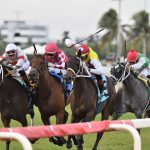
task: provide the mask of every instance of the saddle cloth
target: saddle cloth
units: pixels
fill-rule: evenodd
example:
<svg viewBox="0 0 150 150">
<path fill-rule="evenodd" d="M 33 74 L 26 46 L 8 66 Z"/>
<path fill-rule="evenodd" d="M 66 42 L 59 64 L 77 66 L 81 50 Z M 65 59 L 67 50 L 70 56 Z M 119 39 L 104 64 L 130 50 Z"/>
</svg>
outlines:
<svg viewBox="0 0 150 150">
<path fill-rule="evenodd" d="M 107 100 L 108 100 L 109 96 L 108 90 L 107 87 L 107 79 L 105 75 L 102 75 L 103 85 L 104 83 L 103 87 L 104 85 L 104 90 L 102 91 L 103 93 L 103 95 L 102 95 L 98 86 L 97 84 L 98 97 L 96 105 L 97 113 L 97 114 L 101 112 L 103 109 Z"/>
</svg>

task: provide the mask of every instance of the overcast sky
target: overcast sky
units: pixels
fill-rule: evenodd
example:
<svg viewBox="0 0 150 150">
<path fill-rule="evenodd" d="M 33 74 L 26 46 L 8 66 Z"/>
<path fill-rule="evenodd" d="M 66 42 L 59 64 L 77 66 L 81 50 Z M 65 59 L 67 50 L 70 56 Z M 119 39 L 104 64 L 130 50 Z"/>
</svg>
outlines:
<svg viewBox="0 0 150 150">
<path fill-rule="evenodd" d="M 103 14 L 111 8 L 116 9 L 114 10 L 118 11 L 118 0 L 0 0 L 1 4 L 0 5 L 0 20 L 4 20 L 15 19 L 31 21 L 36 23 L 40 23 L 48 26 L 49 27 L 49 31 L 50 39 L 58 39 L 62 38 L 62 34 L 64 30 L 66 30 L 70 31 L 70 34 L 71 38 L 81 37 L 80 36 L 84 37 L 93 33 L 97 31 L 97 24 Z M 131 22 L 131 18 L 133 14 L 141 10 L 146 9 L 150 14 L 150 0 L 122 0 L 121 3 L 121 18 L 122 24 Z"/>
</svg>

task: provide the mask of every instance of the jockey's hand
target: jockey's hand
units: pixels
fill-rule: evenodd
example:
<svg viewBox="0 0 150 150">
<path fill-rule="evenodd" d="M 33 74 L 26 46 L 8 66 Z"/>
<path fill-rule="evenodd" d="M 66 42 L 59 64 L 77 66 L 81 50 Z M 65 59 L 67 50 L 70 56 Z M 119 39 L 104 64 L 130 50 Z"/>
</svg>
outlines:
<svg viewBox="0 0 150 150">
<path fill-rule="evenodd" d="M 13 70 L 13 66 L 10 64 L 9 64 L 5 67 L 9 70 Z"/>
<path fill-rule="evenodd" d="M 16 65 L 12 67 L 15 71 L 16 70 L 20 68 L 22 66 L 16 66 Z"/>
<path fill-rule="evenodd" d="M 73 46 L 75 43 L 74 41 L 70 39 L 66 39 L 65 41 L 65 45 L 69 48 Z"/>
<path fill-rule="evenodd" d="M 52 63 L 48 63 L 48 67 L 54 67 L 54 64 Z"/>
<path fill-rule="evenodd" d="M 131 65 L 129 65 L 126 67 L 130 70 L 132 70 L 133 69 Z"/>
</svg>

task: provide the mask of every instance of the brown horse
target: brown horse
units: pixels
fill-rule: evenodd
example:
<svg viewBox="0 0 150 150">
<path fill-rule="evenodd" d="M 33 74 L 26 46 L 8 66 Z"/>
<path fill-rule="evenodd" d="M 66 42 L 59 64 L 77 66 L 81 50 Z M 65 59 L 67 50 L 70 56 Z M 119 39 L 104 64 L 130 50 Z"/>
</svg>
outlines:
<svg viewBox="0 0 150 150">
<path fill-rule="evenodd" d="M 51 75 L 50 75 L 48 70 L 46 61 L 45 60 L 45 56 L 43 55 L 36 55 L 31 58 L 31 70 L 29 74 L 29 77 L 31 81 L 37 84 L 38 88 L 38 99 L 35 105 L 37 106 L 41 114 L 41 118 L 44 124 L 46 125 L 50 125 L 50 117 L 54 115 L 56 116 L 56 124 L 61 124 L 66 123 L 68 116 L 66 112 L 65 114 L 65 104 L 63 87 L 60 81 L 59 81 Z M 55 144 L 60 145 L 62 145 L 67 142 L 65 140 L 63 137 L 57 137 L 55 138 L 53 137 L 49 139 Z"/>
<path fill-rule="evenodd" d="M 70 102 L 72 113 L 71 123 L 84 122 L 93 121 L 97 113 L 96 106 L 97 98 L 98 96 L 96 84 L 94 82 L 85 72 L 86 72 L 81 64 L 82 62 L 79 55 L 78 57 L 76 56 L 70 58 L 68 62 L 68 67 L 66 75 L 66 79 L 69 83 L 69 81 L 74 81 L 74 86 L 73 91 L 71 95 L 68 100 L 70 101 Z M 113 104 L 116 100 L 116 93 L 115 88 L 111 81 L 109 77 L 107 77 L 107 85 L 109 96 L 108 100 L 102 103 L 101 118 L 101 120 L 108 120 L 109 116 L 111 112 L 111 108 Z M 71 138 L 73 138 L 74 142 L 77 146 L 78 150 L 82 150 L 84 141 L 83 140 L 83 135 L 79 135 L 76 139 L 75 136 L 68 136 L 67 147 L 67 148 L 71 148 L 72 147 L 72 143 Z M 103 132 L 99 132 L 98 134 L 97 132 L 97 137 L 93 150 L 97 150 L 96 149 L 101 138 L 102 138 Z"/>
<path fill-rule="evenodd" d="M 9 73 L 8 67 L 4 66 L 1 62 L 0 67 L 0 107 L 1 119 L 4 126 L 5 127 L 10 127 L 10 123 L 12 119 L 17 121 L 20 122 L 23 127 L 25 127 L 27 126 L 27 122 L 26 115 L 29 114 L 28 109 L 28 95 L 26 90 L 17 80 L 12 77 L 10 71 Z M 6 141 L 6 149 L 9 150 L 10 142 L 11 141 Z"/>
</svg>

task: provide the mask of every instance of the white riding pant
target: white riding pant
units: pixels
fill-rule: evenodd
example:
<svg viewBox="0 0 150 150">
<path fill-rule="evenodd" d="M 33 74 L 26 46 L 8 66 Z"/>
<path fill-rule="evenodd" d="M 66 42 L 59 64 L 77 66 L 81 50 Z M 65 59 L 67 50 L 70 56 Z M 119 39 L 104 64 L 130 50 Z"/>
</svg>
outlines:
<svg viewBox="0 0 150 150">
<path fill-rule="evenodd" d="M 143 75 L 147 77 L 149 74 L 150 76 L 150 68 L 146 67 L 148 68 L 145 68 L 141 71 L 139 75 Z"/>
</svg>

